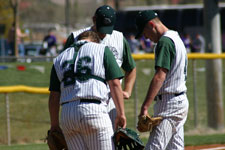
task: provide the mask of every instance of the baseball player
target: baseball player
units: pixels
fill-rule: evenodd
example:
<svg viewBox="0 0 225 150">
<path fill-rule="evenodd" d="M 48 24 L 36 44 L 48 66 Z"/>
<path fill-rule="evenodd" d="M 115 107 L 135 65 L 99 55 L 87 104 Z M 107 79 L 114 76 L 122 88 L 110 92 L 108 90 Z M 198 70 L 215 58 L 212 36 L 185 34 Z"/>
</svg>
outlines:
<svg viewBox="0 0 225 150">
<path fill-rule="evenodd" d="M 92 19 L 93 19 L 93 26 L 82 29 L 79 30 L 71 33 L 66 42 L 64 49 L 74 43 L 74 41 L 77 41 L 77 36 L 82 32 L 91 30 L 97 33 L 101 39 L 101 43 L 107 45 L 110 49 L 115 57 L 116 60 L 119 66 L 125 71 L 125 75 L 123 95 L 125 99 L 128 99 L 131 95 L 132 90 L 136 77 L 136 65 L 131 55 L 131 53 L 129 45 L 127 41 L 121 32 L 114 30 L 113 30 L 116 19 L 116 14 L 115 10 L 111 7 L 107 5 L 103 5 L 97 9 Z M 113 125 L 115 124 L 114 120 L 116 115 L 115 106 L 112 99 L 109 102 L 108 106 L 108 110 Z M 114 128 L 115 130 L 115 125 Z"/>
<path fill-rule="evenodd" d="M 162 23 L 155 12 L 151 10 L 141 11 L 137 14 L 136 23 L 138 30 L 138 34 L 135 36 L 138 37 L 143 34 L 144 36 L 157 44 L 155 48 L 155 73 L 153 79 L 152 79 L 145 99 L 141 107 L 140 116 L 148 114 L 148 108 L 152 103 L 155 98 L 156 102 L 154 108 L 154 116 L 159 116 L 164 117 L 162 121 L 158 126 L 154 128 L 150 134 L 149 139 L 146 145 L 146 150 L 180 150 L 184 149 L 184 131 L 183 127 L 187 117 L 189 104 L 186 94 L 187 88 L 186 89 L 187 67 L 187 56 L 185 47 L 179 35 L 176 31 L 170 30 Z"/>
<path fill-rule="evenodd" d="M 78 36 L 78 41 L 59 55 L 54 61 L 54 64 L 52 68 L 50 82 L 50 88 L 49 108 L 51 124 L 51 130 L 60 130 L 59 123 L 59 105 L 62 105 L 61 116 L 61 125 L 67 144 L 69 150 L 76 150 L 80 149 L 85 150 L 113 150 L 114 146 L 112 138 L 113 134 L 113 128 L 107 111 L 108 91 L 108 85 L 110 88 L 112 97 L 116 106 L 116 112 L 117 114 L 115 123 L 117 128 L 119 126 L 125 129 L 126 125 L 126 119 L 124 111 L 124 106 L 122 90 L 120 80 L 123 76 L 123 75 L 112 53 L 107 46 L 93 42 L 99 42 L 100 40 L 97 34 L 91 31 L 86 31 Z"/>
</svg>

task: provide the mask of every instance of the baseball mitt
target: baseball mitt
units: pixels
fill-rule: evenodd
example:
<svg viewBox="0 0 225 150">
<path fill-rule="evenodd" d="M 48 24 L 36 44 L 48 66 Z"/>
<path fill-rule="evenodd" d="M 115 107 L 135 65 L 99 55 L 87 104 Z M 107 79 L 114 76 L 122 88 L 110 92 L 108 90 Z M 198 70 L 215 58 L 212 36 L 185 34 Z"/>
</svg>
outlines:
<svg viewBox="0 0 225 150">
<path fill-rule="evenodd" d="M 64 135 L 63 134 L 61 131 L 57 131 L 57 130 L 52 131 L 48 130 L 46 139 L 48 146 L 50 150 L 68 150 Z"/>
<path fill-rule="evenodd" d="M 138 134 L 134 131 L 130 129 L 126 128 L 125 129 L 121 128 L 119 128 L 114 134 L 113 138 L 115 146 L 115 149 L 118 150 L 142 150 L 144 149 L 144 145 L 140 139 Z"/>
<path fill-rule="evenodd" d="M 161 117 L 151 117 L 148 115 L 141 115 L 143 116 L 139 116 L 138 119 L 138 123 L 137 127 L 138 131 L 143 132 L 151 131 L 149 132 L 151 132 L 153 127 L 159 125 L 163 118 Z"/>
</svg>

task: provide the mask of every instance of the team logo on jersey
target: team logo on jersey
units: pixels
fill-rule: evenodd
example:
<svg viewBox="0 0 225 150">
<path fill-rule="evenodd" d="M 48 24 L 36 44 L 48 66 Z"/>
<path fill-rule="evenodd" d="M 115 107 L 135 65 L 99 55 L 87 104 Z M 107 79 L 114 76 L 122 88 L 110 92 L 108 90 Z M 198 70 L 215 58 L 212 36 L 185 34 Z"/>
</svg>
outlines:
<svg viewBox="0 0 225 150">
<path fill-rule="evenodd" d="M 119 57 L 119 54 L 116 48 L 111 46 L 108 46 L 110 50 L 113 54 L 116 59 L 120 58 Z"/>
</svg>

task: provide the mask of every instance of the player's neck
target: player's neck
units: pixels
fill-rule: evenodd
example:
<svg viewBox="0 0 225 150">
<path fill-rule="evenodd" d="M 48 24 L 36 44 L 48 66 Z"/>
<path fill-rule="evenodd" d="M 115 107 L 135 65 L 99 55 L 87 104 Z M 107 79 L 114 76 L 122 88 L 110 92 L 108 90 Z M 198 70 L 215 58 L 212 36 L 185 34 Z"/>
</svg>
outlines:
<svg viewBox="0 0 225 150">
<path fill-rule="evenodd" d="M 97 30 L 96 26 L 93 25 L 91 28 L 92 31 L 97 32 Z"/>
</svg>

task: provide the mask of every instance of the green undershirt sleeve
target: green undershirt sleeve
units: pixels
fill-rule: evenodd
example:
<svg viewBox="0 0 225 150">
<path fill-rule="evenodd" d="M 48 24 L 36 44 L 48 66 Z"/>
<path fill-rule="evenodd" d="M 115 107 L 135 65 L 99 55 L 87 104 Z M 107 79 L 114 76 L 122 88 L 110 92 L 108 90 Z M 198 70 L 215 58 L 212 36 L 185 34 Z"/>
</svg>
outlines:
<svg viewBox="0 0 225 150">
<path fill-rule="evenodd" d="M 125 38 L 123 38 L 123 46 L 124 44 L 123 49 L 123 61 L 122 66 L 121 66 L 123 70 L 128 72 L 132 70 L 132 69 L 136 67 L 135 61 L 134 60 L 131 54 L 131 52 L 129 44 Z"/>
<path fill-rule="evenodd" d="M 159 67 L 164 68 L 168 70 L 170 70 L 172 64 L 176 54 L 175 46 L 173 42 L 170 38 L 164 36 L 162 37 L 161 38 L 157 44 L 155 52 L 156 52 L 155 67 Z"/>
</svg>

